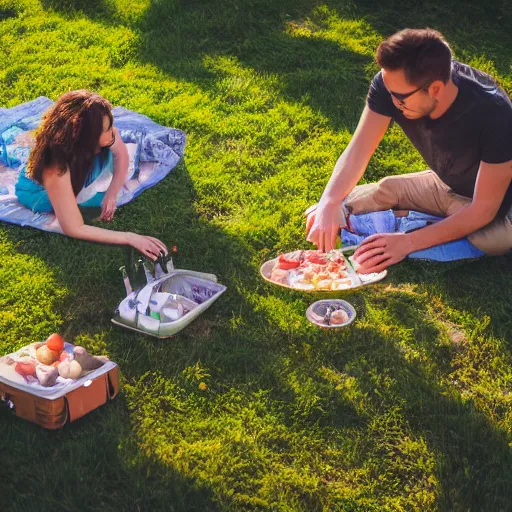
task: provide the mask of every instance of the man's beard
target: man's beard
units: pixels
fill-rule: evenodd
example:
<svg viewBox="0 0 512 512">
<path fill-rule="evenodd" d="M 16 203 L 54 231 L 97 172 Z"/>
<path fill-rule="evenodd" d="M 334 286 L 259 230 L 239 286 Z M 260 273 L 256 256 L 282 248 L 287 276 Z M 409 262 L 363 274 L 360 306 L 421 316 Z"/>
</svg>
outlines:
<svg viewBox="0 0 512 512">
<path fill-rule="evenodd" d="M 432 98 L 432 102 L 428 109 L 426 110 L 424 114 L 425 116 L 429 115 L 433 112 L 434 112 L 438 105 L 438 101 L 436 98 Z"/>
<path fill-rule="evenodd" d="M 420 110 L 415 110 L 409 109 L 405 107 L 402 110 L 403 115 L 408 118 L 407 114 L 409 113 L 413 114 L 409 117 L 417 119 L 428 116 L 437 108 L 438 102 L 437 98 L 432 98 L 431 104 L 427 107 Z"/>
</svg>

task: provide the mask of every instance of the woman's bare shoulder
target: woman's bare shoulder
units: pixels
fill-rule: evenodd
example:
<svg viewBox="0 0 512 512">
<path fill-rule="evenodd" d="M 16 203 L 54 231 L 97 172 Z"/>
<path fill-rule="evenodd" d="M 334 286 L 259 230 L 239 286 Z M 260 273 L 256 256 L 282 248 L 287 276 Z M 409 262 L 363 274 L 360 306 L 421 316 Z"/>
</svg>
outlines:
<svg viewBox="0 0 512 512">
<path fill-rule="evenodd" d="M 70 182 L 69 172 L 66 172 L 56 166 L 48 166 L 43 170 L 42 177 L 43 185 L 46 186 L 47 184 L 58 183 L 63 183 Z"/>
</svg>

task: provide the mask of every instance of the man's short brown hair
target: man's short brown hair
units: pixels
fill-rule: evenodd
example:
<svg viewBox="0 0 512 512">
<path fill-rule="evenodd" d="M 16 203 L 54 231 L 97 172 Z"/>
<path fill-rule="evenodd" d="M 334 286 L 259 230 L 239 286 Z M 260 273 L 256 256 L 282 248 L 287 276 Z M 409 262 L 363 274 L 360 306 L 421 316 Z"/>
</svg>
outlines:
<svg viewBox="0 0 512 512">
<path fill-rule="evenodd" d="M 429 84 L 436 80 L 440 80 L 446 84 L 451 76 L 451 68 L 452 52 L 442 34 L 435 30 L 427 28 L 425 29 L 405 29 L 394 34 L 380 44 L 376 53 L 376 61 L 381 68 L 392 71 L 400 69 L 404 71 L 406 79 L 411 85 L 419 86 Z"/>
</svg>

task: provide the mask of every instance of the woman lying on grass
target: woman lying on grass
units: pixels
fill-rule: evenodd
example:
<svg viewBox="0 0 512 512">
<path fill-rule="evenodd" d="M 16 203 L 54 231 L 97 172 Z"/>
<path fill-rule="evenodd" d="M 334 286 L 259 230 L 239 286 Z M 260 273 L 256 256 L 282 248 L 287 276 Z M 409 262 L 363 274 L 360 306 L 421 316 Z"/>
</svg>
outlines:
<svg viewBox="0 0 512 512">
<path fill-rule="evenodd" d="M 112 105 L 99 95 L 83 90 L 69 92 L 60 97 L 44 116 L 42 124 L 36 134 L 35 145 L 31 151 L 26 168 L 21 171 L 15 190 L 20 203 L 35 212 L 54 212 L 64 233 L 71 237 L 96 242 L 132 246 L 148 257 L 156 259 L 162 251 L 167 254 L 167 247 L 159 239 L 130 232 L 121 232 L 85 225 L 77 201 L 77 196 L 106 170 L 114 175 L 106 192 L 96 194 L 79 206 L 102 207 L 100 220 L 111 221 L 115 213 L 117 196 L 126 179 L 129 165 L 128 150 L 113 125 Z"/>
</svg>

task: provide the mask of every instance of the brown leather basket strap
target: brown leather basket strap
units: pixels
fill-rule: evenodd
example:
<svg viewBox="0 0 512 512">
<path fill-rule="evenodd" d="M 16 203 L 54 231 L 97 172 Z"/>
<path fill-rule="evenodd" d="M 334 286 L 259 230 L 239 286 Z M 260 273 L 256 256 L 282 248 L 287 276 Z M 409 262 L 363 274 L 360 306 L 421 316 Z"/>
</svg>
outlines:
<svg viewBox="0 0 512 512">
<path fill-rule="evenodd" d="M 93 410 L 106 403 L 107 399 L 108 380 L 106 373 L 91 381 L 89 385 L 78 388 L 66 394 L 66 398 L 68 406 L 69 416 L 69 421 L 72 422 L 80 418 Z"/>
<path fill-rule="evenodd" d="M 119 368 L 116 364 L 116 366 L 110 370 L 107 374 L 108 380 L 108 395 L 110 400 L 115 398 L 119 392 Z"/>
</svg>

